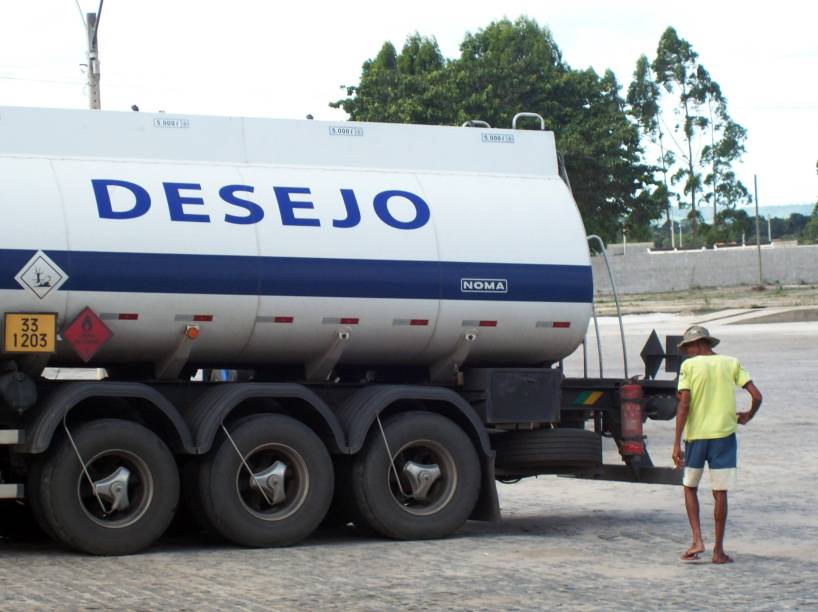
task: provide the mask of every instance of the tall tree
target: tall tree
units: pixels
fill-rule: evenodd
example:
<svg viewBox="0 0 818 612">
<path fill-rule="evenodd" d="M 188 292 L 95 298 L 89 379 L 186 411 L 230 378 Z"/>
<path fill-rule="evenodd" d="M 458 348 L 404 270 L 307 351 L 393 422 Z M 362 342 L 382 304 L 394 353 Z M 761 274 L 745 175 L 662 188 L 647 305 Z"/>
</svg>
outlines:
<svg viewBox="0 0 818 612">
<path fill-rule="evenodd" d="M 665 208 L 668 228 L 670 232 L 671 246 L 675 246 L 675 237 L 671 215 L 671 206 L 670 191 L 668 183 L 668 167 L 674 163 L 673 152 L 665 150 L 664 141 L 664 132 L 660 119 L 660 103 L 661 95 L 660 88 L 654 80 L 650 63 L 647 57 L 643 53 L 638 60 L 626 98 L 629 106 L 629 112 L 635 119 L 643 134 L 645 134 L 653 144 L 659 147 L 659 163 L 663 178 L 662 189 L 657 190 L 657 194 Z"/>
<path fill-rule="evenodd" d="M 600 78 L 593 70 L 573 71 L 564 61 L 550 31 L 527 17 L 512 22 L 506 19 L 489 24 L 486 28 L 465 36 L 459 58 L 447 61 L 434 52 L 428 54 L 439 59 L 420 63 L 421 70 L 409 69 L 418 63 L 403 59 L 424 55 L 434 40 L 415 35 L 408 40 L 400 55 L 392 53 L 393 60 L 387 64 L 380 55 L 364 63 L 359 85 L 346 88 L 348 97 L 331 104 L 345 110 L 352 120 L 404 122 L 458 125 L 469 119 L 481 119 L 495 126 L 509 127 L 514 114 L 520 111 L 535 111 L 545 118 L 547 128 L 555 132 L 559 149 L 564 155 L 577 202 L 588 230 L 612 240 L 624 223 L 646 224 L 662 213 L 646 192 L 652 183 L 650 166 L 643 165 L 637 127 L 628 119 L 615 77 L 610 72 Z"/>
<path fill-rule="evenodd" d="M 657 82 L 663 86 L 667 92 L 677 98 L 677 112 L 681 118 L 681 125 L 676 127 L 683 137 L 683 141 L 679 146 L 679 151 L 684 163 L 673 175 L 671 180 L 675 183 L 683 182 L 683 194 L 690 196 L 690 213 L 692 234 L 696 235 L 697 221 L 696 198 L 703 188 L 699 162 L 694 154 L 694 141 L 708 125 L 708 118 L 702 114 L 703 107 L 711 90 L 710 76 L 698 60 L 698 55 L 687 41 L 679 37 L 674 28 L 668 27 L 662 35 L 657 50 L 657 55 L 652 66 L 657 78 Z"/>
<path fill-rule="evenodd" d="M 461 45 L 461 55 L 450 67 L 459 92 L 455 106 L 463 112 L 457 119 L 482 119 L 494 126 L 510 127 L 514 115 L 520 111 L 536 111 L 544 117 L 548 126 L 560 125 L 565 108 L 562 92 L 563 79 L 569 70 L 549 29 L 538 25 L 535 21 L 522 17 L 513 22 L 506 19 L 493 23 L 475 33 L 467 33 Z"/>
<path fill-rule="evenodd" d="M 638 128 L 629 120 L 624 108 L 625 104 L 619 93 L 620 87 L 613 73 L 609 70 L 600 78 L 592 69 L 568 72 L 562 83 L 562 94 L 564 107 L 561 127 L 556 129 L 558 146 L 563 152 L 566 164 L 571 173 L 574 193 L 589 229 L 611 239 L 625 226 L 630 226 L 632 236 L 639 233 L 639 226 L 659 217 L 662 212 L 661 203 L 650 196 L 652 168 L 642 162 Z"/>
<path fill-rule="evenodd" d="M 710 188 L 704 195 L 704 199 L 713 205 L 713 222 L 715 226 L 719 221 L 718 206 L 733 208 L 739 203 L 749 204 L 751 200 L 748 190 L 736 176 L 731 164 L 740 159 L 745 152 L 746 130 L 728 115 L 726 101 L 716 81 L 711 81 L 710 91 L 707 100 L 709 119 L 708 127 L 710 142 L 703 147 L 701 155 L 702 161 L 709 166 L 709 172 L 704 179 L 704 185 Z"/>
<path fill-rule="evenodd" d="M 749 194 L 732 169 L 732 164 L 743 156 L 746 130 L 733 120 L 727 112 L 727 102 L 719 86 L 700 62 L 690 43 L 678 35 L 674 28 L 669 26 L 661 36 L 652 66 L 656 81 L 673 100 L 673 112 L 677 119 L 669 130 L 663 112 L 666 105 L 659 101 L 657 105 L 658 124 L 664 127 L 676 150 L 679 162 L 671 177 L 671 184 L 681 184 L 683 194 L 689 198 L 691 230 L 695 237 L 700 216 L 697 210 L 697 201 L 710 201 L 714 207 L 714 226 L 721 218 L 718 213 L 718 205 L 732 207 L 749 198 Z M 640 57 L 636 70 L 645 69 Z"/>
<path fill-rule="evenodd" d="M 331 107 L 344 109 L 349 115 L 351 120 L 367 120 L 400 123 L 442 124 L 448 122 L 453 94 L 452 84 L 447 71 L 447 64 L 434 38 L 428 38 L 415 33 L 407 38 L 400 55 L 391 43 L 386 42 L 374 59 L 368 60 L 364 63 L 359 84 L 354 86 L 345 86 L 347 98 L 330 103 Z"/>
</svg>

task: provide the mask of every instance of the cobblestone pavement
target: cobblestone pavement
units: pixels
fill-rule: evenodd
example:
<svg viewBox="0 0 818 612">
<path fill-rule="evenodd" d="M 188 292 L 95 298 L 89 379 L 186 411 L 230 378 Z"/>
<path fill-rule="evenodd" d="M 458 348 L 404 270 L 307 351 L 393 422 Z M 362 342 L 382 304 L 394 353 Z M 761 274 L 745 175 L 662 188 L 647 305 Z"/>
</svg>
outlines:
<svg viewBox="0 0 818 612">
<path fill-rule="evenodd" d="M 679 488 L 636 484 L 589 482 L 547 477 L 500 487 L 504 518 L 499 524 L 469 523 L 455 535 L 442 541 L 396 542 L 363 536 L 350 527 L 319 532 L 300 546 L 285 549 L 245 550 L 189 536 L 169 537 L 142 555 L 119 558 L 95 558 L 68 553 L 47 542 L 0 541 L 0 608 L 193 609 L 239 608 L 253 610 L 330 609 L 633 609 L 818 609 L 818 450 L 818 417 L 811 385 L 818 367 L 818 323 L 720 326 L 713 322 L 711 332 L 722 338 L 722 351 L 740 356 L 766 397 L 758 417 L 740 432 L 740 489 L 730 495 L 727 548 L 737 562 L 726 567 L 703 562 L 686 565 L 676 560 L 689 541 Z M 644 331 L 655 325 L 660 333 L 680 333 L 691 318 L 636 317 L 629 321 L 631 363 L 636 365 Z M 647 423 L 655 463 L 668 465 L 673 424 Z M 616 362 L 616 326 L 605 321 L 601 329 L 610 363 Z M 703 524 L 708 541 L 712 542 L 712 499 L 706 489 L 702 491 Z"/>
</svg>

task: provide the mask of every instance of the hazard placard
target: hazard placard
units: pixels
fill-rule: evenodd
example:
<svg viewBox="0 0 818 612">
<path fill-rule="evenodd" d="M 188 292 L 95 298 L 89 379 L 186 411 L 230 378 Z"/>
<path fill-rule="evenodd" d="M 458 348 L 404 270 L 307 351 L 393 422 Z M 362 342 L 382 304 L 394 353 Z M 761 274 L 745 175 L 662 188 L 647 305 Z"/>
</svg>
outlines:
<svg viewBox="0 0 818 612">
<path fill-rule="evenodd" d="M 4 338 L 3 351 L 10 353 L 55 353 L 56 339 L 56 327 L 57 313 L 6 313 L 4 317 Z"/>
<path fill-rule="evenodd" d="M 88 362 L 114 334 L 95 313 L 90 307 L 86 307 L 62 332 L 62 337 L 69 343 L 84 362 Z"/>
</svg>

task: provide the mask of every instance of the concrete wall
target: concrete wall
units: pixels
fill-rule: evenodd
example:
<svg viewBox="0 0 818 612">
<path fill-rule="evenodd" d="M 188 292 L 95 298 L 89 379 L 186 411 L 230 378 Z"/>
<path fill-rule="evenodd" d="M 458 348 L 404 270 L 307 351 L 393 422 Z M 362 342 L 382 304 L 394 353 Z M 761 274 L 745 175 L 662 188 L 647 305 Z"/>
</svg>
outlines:
<svg viewBox="0 0 818 612">
<path fill-rule="evenodd" d="M 727 248 L 714 250 L 663 252 L 651 253 L 647 250 L 653 245 L 647 243 L 628 244 L 623 253 L 623 244 L 609 245 L 608 256 L 618 291 L 623 294 L 651 293 L 683 290 L 699 287 L 711 287 L 758 284 L 758 258 L 756 247 Z M 818 283 L 818 245 L 800 246 L 783 246 L 775 243 L 771 246 L 762 246 L 762 270 L 765 283 L 797 284 L 802 283 Z M 610 283 L 602 256 L 594 256 L 592 260 L 595 290 L 596 294 L 610 294 Z"/>
</svg>

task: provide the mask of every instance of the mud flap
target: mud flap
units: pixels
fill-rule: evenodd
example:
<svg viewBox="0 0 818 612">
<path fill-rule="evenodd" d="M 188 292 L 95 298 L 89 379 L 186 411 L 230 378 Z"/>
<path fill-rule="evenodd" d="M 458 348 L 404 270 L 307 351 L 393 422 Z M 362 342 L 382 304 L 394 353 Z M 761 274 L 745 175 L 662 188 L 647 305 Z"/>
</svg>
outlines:
<svg viewBox="0 0 818 612">
<path fill-rule="evenodd" d="M 486 454 L 480 452 L 482 478 L 481 483 L 481 491 L 474 509 L 468 519 L 473 520 L 495 522 L 501 520 L 501 514 L 498 494 L 496 486 L 495 467 L 495 458 L 494 453 Z"/>
</svg>

